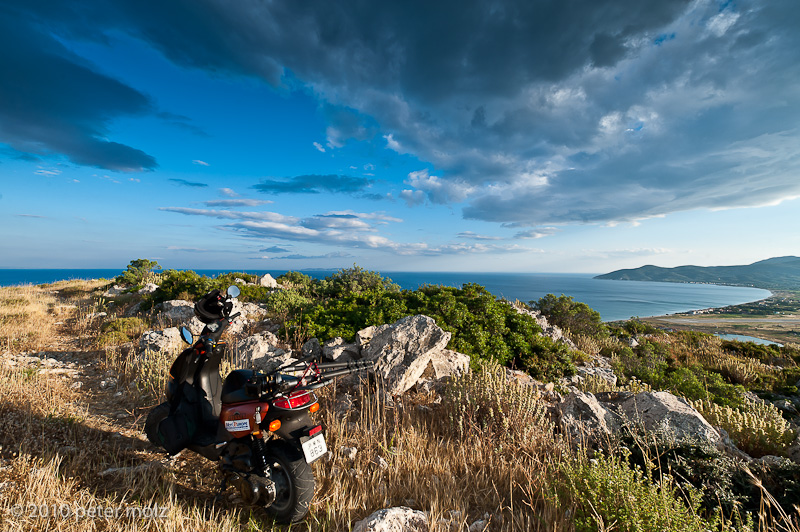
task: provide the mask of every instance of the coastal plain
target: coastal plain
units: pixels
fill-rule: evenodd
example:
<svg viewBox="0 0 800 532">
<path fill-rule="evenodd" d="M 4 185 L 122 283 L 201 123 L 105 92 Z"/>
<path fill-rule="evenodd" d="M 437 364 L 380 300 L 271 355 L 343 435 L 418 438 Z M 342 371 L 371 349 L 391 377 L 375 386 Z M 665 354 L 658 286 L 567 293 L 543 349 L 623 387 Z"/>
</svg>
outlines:
<svg viewBox="0 0 800 532">
<path fill-rule="evenodd" d="M 770 297 L 756 302 L 719 308 L 712 308 L 675 314 L 642 318 L 642 320 L 660 328 L 680 330 L 691 330 L 708 333 L 735 334 L 755 337 L 783 344 L 800 342 L 800 292 L 790 291 L 774 291 Z"/>
</svg>

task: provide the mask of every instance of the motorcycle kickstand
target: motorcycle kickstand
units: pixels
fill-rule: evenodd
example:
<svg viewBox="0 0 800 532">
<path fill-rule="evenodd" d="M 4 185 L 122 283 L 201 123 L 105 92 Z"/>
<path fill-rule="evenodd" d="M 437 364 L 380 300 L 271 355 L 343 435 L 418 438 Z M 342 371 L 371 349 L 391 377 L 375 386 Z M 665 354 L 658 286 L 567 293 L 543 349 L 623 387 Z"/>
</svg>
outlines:
<svg viewBox="0 0 800 532">
<path fill-rule="evenodd" d="M 216 506 L 217 504 L 222 502 L 223 495 L 227 488 L 228 478 L 229 480 L 229 474 L 225 473 L 224 472 L 222 480 L 218 489 L 218 493 L 216 495 L 214 499 L 214 505 Z"/>
</svg>

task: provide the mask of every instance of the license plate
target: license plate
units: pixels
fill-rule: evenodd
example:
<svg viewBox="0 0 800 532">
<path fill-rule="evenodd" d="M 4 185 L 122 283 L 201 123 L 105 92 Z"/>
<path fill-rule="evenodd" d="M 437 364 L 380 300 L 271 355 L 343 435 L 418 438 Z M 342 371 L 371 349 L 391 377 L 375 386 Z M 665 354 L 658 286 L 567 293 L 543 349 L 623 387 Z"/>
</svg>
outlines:
<svg viewBox="0 0 800 532">
<path fill-rule="evenodd" d="M 302 447 L 307 463 L 311 463 L 327 453 L 327 448 L 324 435 L 321 433 L 313 437 L 302 443 Z"/>
</svg>

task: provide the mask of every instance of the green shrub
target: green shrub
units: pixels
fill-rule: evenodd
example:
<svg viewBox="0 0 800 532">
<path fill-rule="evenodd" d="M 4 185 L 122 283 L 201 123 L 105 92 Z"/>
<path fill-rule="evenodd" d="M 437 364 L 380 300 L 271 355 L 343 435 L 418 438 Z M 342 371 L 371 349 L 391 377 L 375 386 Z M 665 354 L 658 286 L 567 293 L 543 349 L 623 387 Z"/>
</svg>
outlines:
<svg viewBox="0 0 800 532">
<path fill-rule="evenodd" d="M 276 278 L 277 282 L 288 289 L 293 290 L 309 298 L 314 293 L 313 289 L 317 281 L 309 276 L 301 273 L 300 272 L 290 271 Z"/>
<path fill-rule="evenodd" d="M 664 343 L 645 340 L 634 349 L 624 348 L 612 358 L 612 366 L 623 381 L 635 377 L 657 390 L 665 390 L 692 400 L 709 399 L 713 402 L 722 406 L 740 406 L 743 402 L 744 388 L 740 385 L 735 385 L 725 381 L 720 373 L 706 370 L 699 364 L 681 365 L 680 358 L 674 356 L 673 346 Z M 702 341 L 702 336 L 688 336 L 691 341 Z"/>
<path fill-rule="evenodd" d="M 699 411 L 708 422 L 724 429 L 739 448 L 751 456 L 758 457 L 769 455 L 786 456 L 787 450 L 797 435 L 775 406 L 771 404 L 752 401 L 746 401 L 738 408 L 732 408 L 728 406 L 720 406 L 707 400 L 692 401 L 694 408 Z"/>
<path fill-rule="evenodd" d="M 552 429 L 551 425 L 547 418 L 547 411 L 535 388 L 520 383 L 507 381 L 504 368 L 493 361 L 479 361 L 473 371 L 457 376 L 448 383 L 444 396 L 444 404 L 447 409 L 450 421 L 460 437 L 464 437 L 469 433 L 489 434 L 495 441 L 511 443 L 520 446 L 535 442 L 545 434 L 549 435 Z"/>
<path fill-rule="evenodd" d="M 103 346 L 118 345 L 131 341 L 136 337 L 140 335 L 147 329 L 147 325 L 141 318 L 135 317 L 130 317 L 126 318 L 120 318 L 103 323 L 97 341 L 98 345 Z"/>
<path fill-rule="evenodd" d="M 288 290 L 279 290 L 266 295 L 265 300 L 267 308 L 271 313 L 283 321 L 290 315 L 293 315 L 310 306 L 313 301 L 294 290 L 286 289 Z"/>
<path fill-rule="evenodd" d="M 584 303 L 574 301 L 572 297 L 563 295 L 557 297 L 552 294 L 548 294 L 535 302 L 530 302 L 531 306 L 543 314 L 549 322 L 572 334 L 579 334 L 595 336 L 604 336 L 608 334 L 607 328 L 603 323 L 599 313 Z"/>
<path fill-rule="evenodd" d="M 747 517 L 740 514 L 741 503 L 748 498 L 734 485 L 733 477 L 739 466 L 738 462 L 714 446 L 706 443 L 684 441 L 677 441 L 667 432 L 642 432 L 625 429 L 621 435 L 618 444 L 626 449 L 630 449 L 629 462 L 631 466 L 649 472 L 652 481 L 658 482 L 662 474 L 669 473 L 679 488 L 685 503 L 690 504 L 690 500 L 684 495 L 692 490 L 701 493 L 700 507 L 705 515 L 713 515 L 719 511 L 729 520 L 748 521 Z"/>
<path fill-rule="evenodd" d="M 390 279 L 382 277 L 378 272 L 369 271 L 355 265 L 349 269 L 342 269 L 330 276 L 313 284 L 320 297 L 334 299 L 353 295 L 368 294 L 380 294 L 384 292 L 399 292 L 401 288 Z"/>
<path fill-rule="evenodd" d="M 550 481 L 554 486 L 555 495 L 564 507 L 572 505 L 575 509 L 574 515 L 575 531 L 617 530 L 621 532 L 630 531 L 650 531 L 661 530 L 703 532 L 714 529 L 718 524 L 716 518 L 709 521 L 698 515 L 701 494 L 692 488 L 680 489 L 671 475 L 665 474 L 653 483 L 640 467 L 629 465 L 630 452 L 624 449 L 621 456 L 597 456 L 591 460 L 581 456 L 563 460 L 559 465 L 563 477 L 557 481 Z M 685 504 L 681 493 L 690 501 Z"/>
<path fill-rule="evenodd" d="M 152 261 L 148 259 L 135 259 L 130 262 L 125 271 L 115 278 L 115 282 L 121 284 L 129 286 L 142 286 L 148 282 L 153 274 L 153 270 L 160 270 L 161 268 L 157 261 Z"/>
</svg>

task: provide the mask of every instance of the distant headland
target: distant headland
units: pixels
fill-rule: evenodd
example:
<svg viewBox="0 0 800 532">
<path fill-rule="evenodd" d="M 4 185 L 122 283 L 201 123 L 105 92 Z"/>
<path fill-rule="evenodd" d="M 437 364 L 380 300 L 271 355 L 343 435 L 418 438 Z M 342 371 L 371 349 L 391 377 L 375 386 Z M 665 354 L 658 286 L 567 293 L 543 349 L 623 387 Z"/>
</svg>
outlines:
<svg viewBox="0 0 800 532">
<path fill-rule="evenodd" d="M 692 265 L 667 268 L 649 265 L 633 269 L 623 269 L 594 277 L 600 279 L 686 283 L 701 283 L 752 287 L 773 290 L 800 290 L 800 256 L 784 256 L 759 261 L 749 265 L 704 267 Z"/>
</svg>

